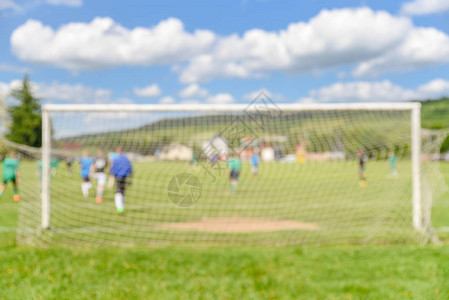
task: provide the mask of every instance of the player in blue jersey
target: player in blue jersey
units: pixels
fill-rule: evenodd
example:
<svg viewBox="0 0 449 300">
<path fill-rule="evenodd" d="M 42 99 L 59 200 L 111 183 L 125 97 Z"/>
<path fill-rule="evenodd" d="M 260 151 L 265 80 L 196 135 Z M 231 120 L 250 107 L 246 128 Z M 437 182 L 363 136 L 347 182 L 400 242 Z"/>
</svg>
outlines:
<svg viewBox="0 0 449 300">
<path fill-rule="evenodd" d="M 84 197 L 88 197 L 89 193 L 89 189 L 91 188 L 91 183 L 90 181 L 92 177 L 94 162 L 94 160 L 88 156 L 88 152 L 87 151 L 83 151 L 82 157 L 80 161 L 80 174 L 83 182 L 82 183 L 81 187 Z"/>
<path fill-rule="evenodd" d="M 133 172 L 133 169 L 130 161 L 126 155 L 122 151 L 121 147 L 118 147 L 116 152 L 118 156 L 114 160 L 110 169 L 110 174 L 115 178 L 116 184 L 115 202 L 117 211 L 120 215 L 124 215 L 125 191 L 127 182 L 127 178 L 131 176 Z"/>
<path fill-rule="evenodd" d="M 258 170 L 260 162 L 260 159 L 259 152 L 258 148 L 254 148 L 251 157 L 251 159 L 252 173 L 254 177 L 257 177 L 258 175 Z"/>
</svg>

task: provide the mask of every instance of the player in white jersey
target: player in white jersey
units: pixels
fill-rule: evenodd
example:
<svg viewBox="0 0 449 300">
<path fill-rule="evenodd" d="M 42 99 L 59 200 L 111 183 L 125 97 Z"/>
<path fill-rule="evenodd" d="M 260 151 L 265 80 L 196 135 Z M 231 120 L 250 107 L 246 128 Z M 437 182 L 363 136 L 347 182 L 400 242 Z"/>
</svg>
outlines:
<svg viewBox="0 0 449 300">
<path fill-rule="evenodd" d="M 97 182 L 97 190 L 96 201 L 97 203 L 101 203 L 103 201 L 103 197 L 104 187 L 106 183 L 107 177 L 105 170 L 106 169 L 108 165 L 108 161 L 106 157 L 105 158 L 104 153 L 102 150 L 98 150 L 98 154 L 95 160 L 94 166 L 95 172 L 94 177 Z"/>
</svg>

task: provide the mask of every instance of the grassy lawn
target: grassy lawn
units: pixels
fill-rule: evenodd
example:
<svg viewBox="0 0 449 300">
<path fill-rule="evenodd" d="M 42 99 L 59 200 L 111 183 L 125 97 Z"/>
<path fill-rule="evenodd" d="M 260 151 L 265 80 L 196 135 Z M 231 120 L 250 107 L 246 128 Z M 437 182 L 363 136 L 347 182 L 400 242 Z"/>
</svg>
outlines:
<svg viewBox="0 0 449 300">
<path fill-rule="evenodd" d="M 108 299 L 152 298 L 159 299 L 440 299 L 449 298 L 449 264 L 448 259 L 449 247 L 427 247 L 393 246 L 387 247 L 333 246 L 335 247 L 235 248 L 187 248 L 183 247 L 139 249 L 61 249 L 5 248 L 0 251 L 0 289 L 2 299 L 91 299 L 95 298 Z"/>
<path fill-rule="evenodd" d="M 16 244 L 16 227 L 38 222 L 39 218 L 32 215 L 33 199 L 38 188 L 34 164 L 24 164 L 22 168 L 22 202 L 18 204 L 12 201 L 10 187 L 0 201 L 0 299 L 128 299 L 133 298 L 152 299 L 449 299 L 449 246 L 417 246 L 409 241 L 404 245 L 328 246 L 249 247 L 245 246 L 202 247 L 178 246 L 117 248 L 104 243 L 99 246 L 80 246 L 88 237 L 88 233 L 62 233 L 53 235 L 49 249 Z M 162 197 L 155 199 L 150 211 L 141 208 L 147 204 L 142 198 L 150 191 L 159 195 L 165 194 L 166 182 L 175 174 L 186 169 L 185 165 L 171 165 L 169 171 L 161 165 L 153 165 L 152 172 L 159 174 L 153 184 L 144 184 L 143 178 L 150 172 L 148 165 L 137 167 L 135 179 L 127 197 L 143 203 L 129 201 L 127 206 L 130 211 L 125 219 L 116 219 L 111 191 L 107 191 L 105 202 L 98 206 L 92 199 L 75 198 L 65 200 L 63 186 L 75 195 L 79 192 L 79 180 L 75 170 L 72 178 L 63 168 L 53 182 L 56 211 L 52 217 L 53 227 L 58 228 L 88 222 L 93 229 L 106 219 L 118 221 L 105 224 L 114 231 L 90 231 L 91 239 L 109 239 L 126 240 L 118 229 L 125 226 L 140 230 L 129 234 L 137 240 L 148 232 L 157 232 L 154 226 L 163 215 L 174 216 L 183 221 L 197 218 L 198 214 L 218 215 L 209 206 L 220 204 L 222 214 L 236 212 L 240 215 L 251 214 L 250 206 L 256 205 L 261 196 L 253 195 L 255 189 L 259 189 L 285 172 L 283 189 L 278 191 L 277 202 L 284 205 L 271 206 L 269 212 L 259 211 L 265 217 L 275 214 L 291 219 L 307 220 L 327 229 L 326 218 L 334 218 L 330 224 L 338 225 L 353 236 L 374 231 L 369 226 L 369 210 L 382 213 L 389 212 L 389 216 L 401 209 L 410 208 L 409 197 L 397 188 L 407 188 L 409 166 L 404 162 L 398 179 L 392 180 L 385 176 L 385 163 L 370 164 L 369 185 L 365 189 L 358 186 L 354 164 L 317 166 L 312 164 L 271 167 L 253 183 L 247 166 L 237 195 L 247 195 L 242 198 L 226 195 L 227 183 L 223 180 L 210 185 L 204 181 L 205 192 L 194 209 L 178 209 Z M 434 228 L 449 227 L 449 197 L 445 194 L 436 199 L 433 208 Z M 267 239 L 280 238 L 293 239 L 307 235 L 311 241 L 324 242 L 327 237 L 333 242 L 346 240 L 331 235 L 343 231 L 323 229 L 327 235 L 312 236 L 318 233 L 290 232 L 279 235 L 266 235 L 257 237 Z M 386 236 L 379 235 L 368 242 L 393 244 L 397 233 L 407 233 L 406 221 L 394 222 L 387 218 L 384 224 L 397 224 L 401 231 L 389 230 Z M 297 208 L 292 203 L 298 185 L 302 192 L 320 187 L 327 188 L 312 204 L 306 197 L 295 198 L 302 204 Z M 309 172 L 324 174 L 320 182 L 307 181 L 305 175 L 299 182 L 292 177 L 304 175 L 304 167 Z M 314 210 L 324 207 L 342 214 L 319 214 Z M 180 232 L 155 235 L 161 239 L 180 237 Z M 349 182 L 351 186 L 332 192 L 328 186 L 340 186 Z M 343 217 L 347 204 L 358 213 Z M 362 192 L 365 206 L 354 206 Z M 440 168 L 449 179 L 449 165 L 443 164 Z M 19 207 L 26 217 L 17 219 Z M 209 236 L 222 242 L 226 240 L 214 234 Z M 70 213 L 63 213 L 70 203 L 73 207 Z M 333 206 L 325 207 L 326 199 L 332 200 Z M 385 207 L 379 204 L 386 199 L 391 202 Z M 200 237 L 204 234 L 197 232 L 189 236 Z M 27 186 L 23 184 L 27 178 L 32 183 Z M 443 230 L 440 234 L 444 241 L 446 234 Z M 234 241 L 245 238 L 237 236 Z"/>
</svg>

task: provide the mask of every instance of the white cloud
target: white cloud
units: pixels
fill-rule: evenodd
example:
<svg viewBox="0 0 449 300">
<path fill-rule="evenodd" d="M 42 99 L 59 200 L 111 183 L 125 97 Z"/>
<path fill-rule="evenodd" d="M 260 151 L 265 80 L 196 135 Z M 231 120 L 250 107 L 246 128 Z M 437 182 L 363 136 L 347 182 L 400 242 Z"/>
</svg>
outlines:
<svg viewBox="0 0 449 300">
<path fill-rule="evenodd" d="M 370 76 L 376 76 L 387 72 L 412 70 L 424 67 L 438 65 L 449 61 L 449 36 L 439 30 L 432 28 L 415 28 L 408 32 L 404 41 L 399 45 L 383 55 L 362 63 L 354 70 L 353 75 L 357 77 Z"/>
<path fill-rule="evenodd" d="M 49 83 L 38 83 L 32 82 L 30 83 L 32 91 L 36 97 L 44 101 L 60 101 L 76 103 L 109 103 L 111 100 L 112 91 L 105 89 L 96 89 L 79 84 L 68 84 L 55 82 Z M 10 95 L 12 89 L 20 88 L 22 84 L 22 80 L 14 80 L 9 83 L 0 82 L 0 95 L 6 97 Z"/>
<path fill-rule="evenodd" d="M 414 0 L 416 1 L 408 2 L 403 4 L 401 10 L 402 13 L 408 15 L 423 15 L 436 13 L 440 13 L 449 9 L 449 0 Z"/>
<path fill-rule="evenodd" d="M 285 100 L 285 98 L 282 94 L 278 93 L 273 93 L 268 90 L 263 88 L 264 89 L 257 90 L 243 95 L 243 99 L 250 100 L 250 101 L 254 100 L 259 96 L 262 94 L 263 94 L 270 99 L 280 101 Z"/>
<path fill-rule="evenodd" d="M 142 88 L 134 88 L 133 93 L 134 91 L 134 94 L 140 97 L 155 97 L 160 96 L 162 92 L 158 85 L 157 84 L 153 84 Z"/>
<path fill-rule="evenodd" d="M 160 104 L 171 104 L 175 103 L 175 99 L 173 97 L 169 96 L 166 96 L 162 98 L 159 101 Z"/>
<path fill-rule="evenodd" d="M 197 84 L 194 83 L 189 85 L 185 88 L 179 92 L 179 96 L 183 98 L 190 98 L 201 97 L 199 98 L 206 97 L 208 94 L 208 90 L 202 88 Z"/>
<path fill-rule="evenodd" d="M 10 91 L 10 85 L 6 83 L 2 82 L 0 82 L 0 99 L 4 99 L 3 100 L 9 95 Z"/>
<path fill-rule="evenodd" d="M 234 103 L 235 101 L 233 96 L 227 93 L 221 93 L 208 97 L 206 101 L 209 103 L 216 104 L 227 104 Z"/>
<path fill-rule="evenodd" d="M 419 95 L 414 91 L 405 89 L 399 86 L 393 84 L 387 80 L 376 82 L 361 81 L 345 83 L 336 83 L 310 92 L 310 96 L 320 102 L 372 102 L 395 101 L 400 101 L 416 99 Z"/>
<path fill-rule="evenodd" d="M 183 69 L 180 75 L 180 82 L 186 83 L 203 82 L 218 78 L 239 78 L 260 77 L 260 75 L 252 74 L 244 66 L 240 65 L 236 62 L 224 60 L 219 60 L 214 57 L 214 55 L 208 54 L 202 54 L 192 59 L 187 67 Z"/>
<path fill-rule="evenodd" d="M 79 84 L 72 85 L 70 84 L 65 84 L 57 82 L 50 83 L 52 84 L 39 83 L 35 84 L 36 94 L 37 97 L 44 100 L 55 100 L 71 102 L 84 103 L 106 103 L 111 101 L 111 97 L 112 91 L 105 89 L 95 89 Z"/>
<path fill-rule="evenodd" d="M 20 9 L 19 5 L 14 2 L 15 1 L 9 0 L 0 0 L 0 11 L 9 9 L 16 10 Z"/>
<path fill-rule="evenodd" d="M 35 63 L 65 68 L 71 70 L 92 70 L 122 65 L 145 65 L 168 64 L 183 61 L 205 50 L 214 41 L 215 37 L 211 31 L 199 30 L 192 33 L 186 32 L 181 21 L 174 18 L 170 18 L 161 22 L 152 28 L 137 27 L 133 29 L 128 29 L 115 22 L 110 18 L 96 18 L 90 23 L 71 23 L 64 25 L 56 30 L 35 20 L 30 20 L 13 31 L 11 38 L 12 52 L 21 59 Z"/>
<path fill-rule="evenodd" d="M 21 73 L 29 73 L 29 69 L 24 67 L 17 66 L 6 63 L 2 63 L 1 65 L 0 63 L 0 71 L 6 72 Z"/>
<path fill-rule="evenodd" d="M 449 80 L 439 79 L 435 79 L 431 81 L 418 87 L 418 91 L 424 95 L 428 95 L 428 98 L 437 98 L 443 96 L 448 96 L 449 94 Z"/>
<path fill-rule="evenodd" d="M 435 79 L 413 89 L 405 88 L 395 84 L 388 80 L 374 82 L 364 81 L 348 82 L 344 83 L 340 82 L 311 91 L 308 96 L 297 100 L 302 103 L 325 102 L 380 102 L 403 101 L 417 100 L 434 99 L 449 94 L 449 80 Z"/>
<path fill-rule="evenodd" d="M 51 5 L 64 5 L 74 7 L 78 7 L 82 6 L 83 2 L 82 0 L 46 0 L 46 4 L 47 3 Z"/>
<path fill-rule="evenodd" d="M 182 22 L 175 18 L 166 19 L 152 27 L 125 28 L 110 18 L 96 18 L 89 23 L 68 23 L 56 29 L 31 19 L 16 29 L 11 36 L 11 49 L 16 56 L 25 61 L 64 68 L 75 71 L 92 70 L 124 65 L 150 66 L 155 65 L 170 65 L 173 72 L 179 73 L 179 80 L 184 83 L 196 84 L 220 78 L 262 78 L 273 72 L 292 74 L 328 70 L 344 66 L 355 69 L 346 73 L 356 77 L 377 76 L 384 73 L 417 69 L 449 62 L 449 35 L 432 27 L 415 27 L 409 17 L 392 15 L 385 11 L 376 11 L 365 7 L 324 10 L 306 22 L 291 23 L 277 31 L 267 31 L 260 29 L 249 30 L 240 35 L 236 34 L 220 36 L 209 30 L 186 31 Z M 189 97 L 207 97 L 206 91 L 198 86 L 188 86 L 182 93 Z"/>
<path fill-rule="evenodd" d="M 21 80 L 13 80 L 8 83 L 6 82 L 0 82 L 0 97 L 5 98 L 5 99 L 9 97 L 13 89 L 21 88 L 22 82 Z M 34 87 L 34 83 L 30 86 L 33 88 Z"/>
<path fill-rule="evenodd" d="M 412 27 L 410 20 L 404 17 L 397 17 L 383 11 L 376 12 L 368 8 L 349 9 L 322 10 L 318 15 L 307 22 L 292 23 L 286 29 L 275 32 L 270 32 L 258 29 L 249 30 L 241 36 L 233 35 L 219 39 L 210 53 L 204 53 L 193 58 L 185 69 L 180 73 L 180 81 L 185 82 L 199 82 L 221 77 L 235 77 L 239 78 L 258 77 L 270 71 L 282 71 L 288 73 L 304 72 L 323 69 L 352 64 L 377 57 L 383 54 L 401 42 L 403 38 Z"/>
</svg>

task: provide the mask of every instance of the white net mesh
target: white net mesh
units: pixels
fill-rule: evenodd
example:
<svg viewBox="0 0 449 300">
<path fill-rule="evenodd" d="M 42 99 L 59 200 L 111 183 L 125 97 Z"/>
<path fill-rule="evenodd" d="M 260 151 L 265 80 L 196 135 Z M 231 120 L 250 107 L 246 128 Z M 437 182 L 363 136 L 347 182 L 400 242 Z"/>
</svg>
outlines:
<svg viewBox="0 0 449 300">
<path fill-rule="evenodd" d="M 427 241 L 435 237 L 431 228 L 430 215 L 431 199 L 445 186 L 436 162 L 430 159 L 423 161 L 423 189 L 422 212 L 424 229 L 421 233 L 413 228 L 412 209 L 411 110 L 363 110 L 278 111 L 274 113 L 265 111 L 175 112 L 109 112 L 105 106 L 105 112 L 86 113 L 64 112 L 51 112 L 52 137 L 51 141 L 52 171 L 50 182 L 50 228 L 41 230 L 41 204 L 38 154 L 22 163 L 20 169 L 27 169 L 19 216 L 18 242 L 41 245 L 118 245 L 122 246 L 187 244 L 200 245 L 282 245 L 313 244 L 317 245 L 351 243 L 364 244 L 388 244 Z M 83 180 L 79 170 L 84 151 L 96 161 L 100 149 L 108 156 L 120 146 L 133 165 L 133 173 L 122 186 L 119 182 L 105 183 L 102 199 L 98 199 L 98 171 L 89 169 L 90 185 L 89 196 L 83 195 Z M 438 152 L 442 134 L 423 138 L 423 158 Z M 124 195 L 124 214 L 118 213 L 117 194 Z M 115 161 L 109 163 L 104 172 L 108 177 L 114 165 Z M 255 163 L 258 157 L 260 161 L 256 172 Z M 234 170 L 231 180 L 228 167 Z"/>
</svg>

